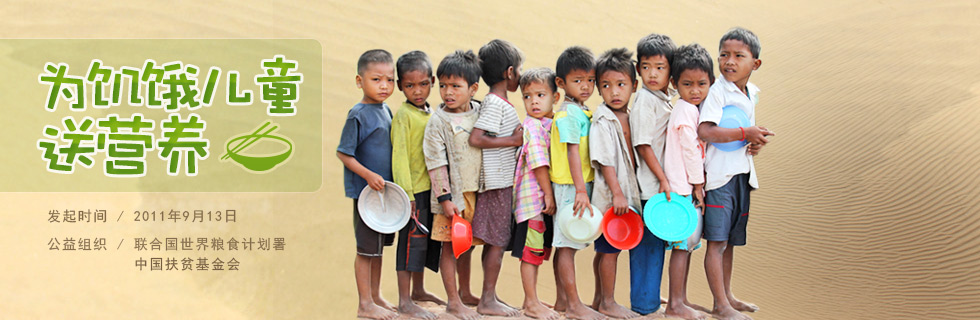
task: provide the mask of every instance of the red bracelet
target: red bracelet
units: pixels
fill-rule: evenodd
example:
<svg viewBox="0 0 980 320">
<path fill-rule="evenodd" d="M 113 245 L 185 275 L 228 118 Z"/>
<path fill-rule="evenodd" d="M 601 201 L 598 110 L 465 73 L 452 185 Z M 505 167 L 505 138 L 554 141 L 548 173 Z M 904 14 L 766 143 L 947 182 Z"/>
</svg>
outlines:
<svg viewBox="0 0 980 320">
<path fill-rule="evenodd" d="M 739 130 L 740 128 L 742 135 L 742 139 L 740 140 L 745 140 L 745 132 L 743 127 L 739 127 Z"/>
</svg>

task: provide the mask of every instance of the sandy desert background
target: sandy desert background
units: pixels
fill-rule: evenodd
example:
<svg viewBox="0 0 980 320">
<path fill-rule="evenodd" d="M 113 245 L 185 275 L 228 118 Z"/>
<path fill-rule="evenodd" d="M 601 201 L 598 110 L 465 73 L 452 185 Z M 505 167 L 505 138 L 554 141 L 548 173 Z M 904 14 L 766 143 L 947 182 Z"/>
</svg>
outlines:
<svg viewBox="0 0 980 320">
<path fill-rule="evenodd" d="M 614 46 L 635 49 L 636 41 L 650 32 L 669 34 L 678 45 L 696 41 L 713 52 L 721 35 L 732 26 L 744 26 L 761 37 L 763 66 L 750 79 L 762 89 L 756 119 L 778 134 L 756 159 L 761 188 L 754 193 L 748 245 L 736 251 L 735 294 L 762 307 L 755 319 L 968 319 L 980 312 L 980 199 L 977 195 L 980 178 L 980 136 L 976 132 L 980 116 L 980 5 L 974 1 L 746 1 L 736 3 L 710 0 L 689 2 L 612 2 L 590 1 L 536 3 L 524 1 L 447 2 L 233 1 L 193 2 L 7 2 L 0 11 L 0 38 L 307 38 L 319 40 L 323 54 L 323 184 L 313 193 L 138 193 L 1 193 L 4 210 L 0 251 L 5 262 L 0 271 L 0 311 L 6 319 L 108 318 L 319 319 L 355 319 L 356 297 L 353 276 L 354 241 L 351 226 L 351 201 L 343 197 L 342 166 L 334 155 L 346 111 L 362 97 L 354 84 L 356 58 L 365 50 L 382 47 L 397 56 L 415 48 L 427 52 L 435 63 L 454 49 L 476 49 L 494 37 L 513 41 L 527 56 L 524 68 L 553 67 L 558 54 L 569 45 L 585 45 L 598 54 Z M 139 273 L 132 265 L 139 253 L 124 248 L 97 254 L 58 254 L 47 251 L 47 239 L 69 235 L 121 239 L 162 234 L 197 236 L 246 235 L 287 238 L 285 252 L 243 254 L 243 269 L 236 273 Z M 121 223 L 91 228 L 54 226 L 46 222 L 48 210 L 71 207 L 101 207 L 117 211 L 166 207 L 240 207 L 238 224 L 165 227 Z M 519 305 L 522 298 L 517 260 L 505 257 L 498 294 L 508 303 Z M 709 306 L 711 300 L 698 251 L 694 257 L 689 286 L 691 301 Z M 590 249 L 578 254 L 579 292 L 587 300 L 593 293 Z M 386 260 L 382 288 L 388 301 L 397 301 L 392 249 Z M 617 301 L 628 303 L 628 264 L 624 254 L 620 261 Z M 538 290 L 544 300 L 554 301 L 553 276 L 542 271 Z M 427 272 L 426 288 L 445 297 L 438 276 Z M 395 110 L 403 98 L 398 92 L 388 102 Z M 596 93 L 588 104 L 595 105 L 601 100 Z M 481 274 L 472 277 L 478 289 Z M 428 101 L 438 103 L 437 91 Z"/>
</svg>

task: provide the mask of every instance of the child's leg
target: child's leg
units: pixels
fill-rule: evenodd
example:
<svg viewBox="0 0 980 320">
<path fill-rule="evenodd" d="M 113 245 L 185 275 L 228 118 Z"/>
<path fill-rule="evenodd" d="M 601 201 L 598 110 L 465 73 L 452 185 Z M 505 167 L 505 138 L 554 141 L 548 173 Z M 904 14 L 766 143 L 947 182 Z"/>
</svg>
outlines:
<svg viewBox="0 0 980 320">
<path fill-rule="evenodd" d="M 556 300 L 554 306 L 554 310 L 559 312 L 563 312 L 567 309 L 568 303 L 567 297 L 560 274 L 559 270 L 558 255 L 558 248 L 556 248 L 554 260 L 552 264 L 556 286 Z"/>
<path fill-rule="evenodd" d="M 602 300 L 602 287 L 600 270 L 601 258 L 601 254 L 597 252 L 594 257 L 592 267 L 595 282 L 594 287 L 594 295 L 592 303 L 590 305 L 592 308 L 598 310 L 600 304 Z"/>
<path fill-rule="evenodd" d="M 358 317 L 374 319 L 392 319 L 398 316 L 396 313 L 378 306 L 372 296 L 372 262 L 373 258 L 360 255 L 356 255 L 354 268 L 355 272 L 355 280 L 357 287 L 359 299 Z"/>
<path fill-rule="evenodd" d="M 685 270 L 683 283 L 686 285 L 682 287 L 682 292 L 681 296 L 685 299 L 683 301 L 685 305 L 695 310 L 706 313 L 710 313 L 711 310 L 703 306 L 693 303 L 688 300 L 687 289 L 686 284 L 689 283 L 689 274 L 690 270 L 691 262 L 693 255 L 689 252 L 686 263 L 687 267 Z"/>
<path fill-rule="evenodd" d="M 382 268 L 382 257 L 372 257 L 371 262 L 371 288 L 372 296 L 376 304 L 384 308 L 394 311 L 396 310 L 395 306 L 394 306 L 381 297 L 380 288 L 380 284 Z"/>
<path fill-rule="evenodd" d="M 484 273 L 483 289 L 480 301 L 476 309 L 480 314 L 498 316 L 514 316 L 519 315 L 520 311 L 503 304 L 496 295 L 496 286 L 502 262 L 503 252 L 503 247 L 499 246 L 495 246 L 487 244 L 484 247 L 482 258 Z"/>
<path fill-rule="evenodd" d="M 556 253 L 556 264 L 558 264 L 559 277 L 562 283 L 561 285 L 564 289 L 567 305 L 565 316 L 571 319 L 605 319 L 605 316 L 599 313 L 582 303 L 578 295 L 575 280 L 574 255 L 577 250 L 572 248 L 558 247 Z"/>
<path fill-rule="evenodd" d="M 724 267 L 724 280 L 726 296 L 733 308 L 739 311 L 754 312 L 760 308 L 754 304 L 741 301 L 735 298 L 731 288 L 731 283 L 733 267 L 734 252 L 734 246 L 730 246 L 725 250 L 723 259 Z"/>
<path fill-rule="evenodd" d="M 527 316 L 538 319 L 557 319 L 559 314 L 543 304 L 537 295 L 536 286 L 539 266 L 528 262 L 521 262 L 521 278 L 525 296 L 522 308 Z"/>
<path fill-rule="evenodd" d="M 665 312 L 668 317 L 674 317 L 686 319 L 704 319 L 703 315 L 686 305 L 686 276 L 690 254 L 687 250 L 679 249 L 673 249 L 671 253 L 668 274 L 669 272 L 669 300 Z"/>
<path fill-rule="evenodd" d="M 477 319 L 481 316 L 473 310 L 466 307 L 461 300 L 456 286 L 457 266 L 457 260 L 453 254 L 451 243 L 445 242 L 443 246 L 440 261 L 440 266 L 441 274 L 444 286 L 447 293 L 447 312 L 461 319 L 467 320 L 472 319 Z"/>
<path fill-rule="evenodd" d="M 717 318 L 722 320 L 733 319 L 751 319 L 740 313 L 732 307 L 726 293 L 725 283 L 724 256 L 727 249 L 727 241 L 710 241 L 709 239 L 705 254 L 705 270 L 709 286 L 713 296 L 714 306 L 712 310 L 712 315 Z"/>
<path fill-rule="evenodd" d="M 601 295 L 602 297 L 598 307 L 598 311 L 611 317 L 625 319 L 639 317 L 638 313 L 634 312 L 619 304 L 615 300 L 615 289 L 617 261 L 620 253 L 596 253 L 600 259 L 599 268 L 601 287 Z"/>
<path fill-rule="evenodd" d="M 399 297 L 398 312 L 415 318 L 428 319 L 436 319 L 436 315 L 422 308 L 413 302 L 410 294 L 411 288 L 411 280 L 413 272 L 407 271 L 397 271 L 397 277 Z"/>
<path fill-rule="evenodd" d="M 444 305 L 447 303 L 445 301 L 431 293 L 426 291 L 424 287 L 424 272 L 417 272 L 412 274 L 412 282 L 411 299 L 417 301 L 427 301 L 435 303 L 438 305 Z"/>
</svg>

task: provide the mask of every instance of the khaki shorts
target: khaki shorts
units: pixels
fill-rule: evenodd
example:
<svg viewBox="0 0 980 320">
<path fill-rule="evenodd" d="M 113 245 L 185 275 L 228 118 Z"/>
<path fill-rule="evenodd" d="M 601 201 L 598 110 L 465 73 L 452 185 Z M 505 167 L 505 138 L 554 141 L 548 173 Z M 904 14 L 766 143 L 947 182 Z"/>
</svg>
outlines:
<svg viewBox="0 0 980 320">
<path fill-rule="evenodd" d="M 451 223 L 452 219 L 443 214 L 433 214 L 433 221 L 431 233 L 431 239 L 436 241 L 445 242 L 451 242 Z M 472 224 L 476 199 L 476 192 L 463 192 L 465 207 L 462 211 L 462 217 L 464 219 Z M 472 245 L 482 245 L 483 241 L 477 238 L 473 238 Z"/>
</svg>

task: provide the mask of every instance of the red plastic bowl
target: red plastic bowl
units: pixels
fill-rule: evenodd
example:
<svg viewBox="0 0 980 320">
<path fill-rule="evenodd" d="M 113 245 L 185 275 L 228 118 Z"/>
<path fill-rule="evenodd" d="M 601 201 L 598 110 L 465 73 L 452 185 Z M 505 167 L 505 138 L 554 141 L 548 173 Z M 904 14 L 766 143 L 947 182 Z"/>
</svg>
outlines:
<svg viewBox="0 0 980 320">
<path fill-rule="evenodd" d="M 455 257 L 457 258 L 471 248 L 472 242 L 472 231 L 470 223 L 458 215 L 454 215 L 452 219 L 451 228 L 451 240 Z"/>
<path fill-rule="evenodd" d="M 611 207 L 604 215 L 601 225 L 601 229 L 606 240 L 614 247 L 621 250 L 629 250 L 636 247 L 641 241 L 644 231 L 644 226 L 642 217 L 631 208 L 626 214 L 620 215 L 616 215 Z"/>
</svg>

